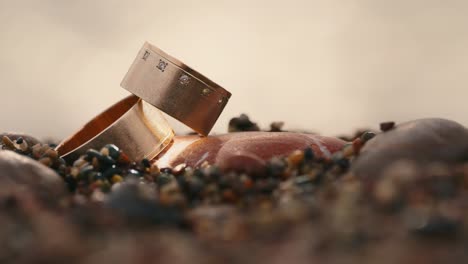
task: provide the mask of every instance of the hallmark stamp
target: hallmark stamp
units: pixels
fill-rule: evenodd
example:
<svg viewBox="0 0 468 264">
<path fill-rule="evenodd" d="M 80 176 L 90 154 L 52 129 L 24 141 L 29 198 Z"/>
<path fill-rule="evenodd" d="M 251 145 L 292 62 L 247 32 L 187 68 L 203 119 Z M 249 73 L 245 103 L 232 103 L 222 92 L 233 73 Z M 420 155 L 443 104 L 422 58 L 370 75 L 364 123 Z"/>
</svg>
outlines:
<svg viewBox="0 0 468 264">
<path fill-rule="evenodd" d="M 150 52 L 149 51 L 145 51 L 144 55 L 143 55 L 142 59 L 146 61 L 150 54 Z"/>
</svg>

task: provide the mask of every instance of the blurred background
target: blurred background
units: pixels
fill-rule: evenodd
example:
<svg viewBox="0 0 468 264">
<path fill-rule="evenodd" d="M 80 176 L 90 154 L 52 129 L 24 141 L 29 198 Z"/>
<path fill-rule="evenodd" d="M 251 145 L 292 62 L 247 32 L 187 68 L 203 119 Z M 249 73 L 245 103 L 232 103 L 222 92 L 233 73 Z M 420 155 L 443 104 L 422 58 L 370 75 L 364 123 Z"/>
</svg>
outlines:
<svg viewBox="0 0 468 264">
<path fill-rule="evenodd" d="M 379 0 L 342 1 L 328 0 L 292 0 L 286 1 L 256 0 L 151 1 L 87 0 L 73 1 L 51 0 L 10 1 L 0 0 L 0 78 L 1 82 L 0 131 L 20 131 L 42 138 L 62 138 L 72 133 L 97 114 L 128 94 L 119 84 L 144 41 L 149 41 L 231 91 L 233 95 L 213 132 L 225 132 L 230 118 L 245 112 L 264 129 L 273 121 L 286 121 L 285 129 L 304 129 L 331 135 L 350 133 L 361 127 L 377 127 L 379 122 L 392 120 L 397 122 L 424 117 L 445 117 L 468 125 L 467 105 L 468 95 L 468 1 L 398 0 L 387 1 Z M 178 133 L 189 130 L 172 120 Z"/>
</svg>

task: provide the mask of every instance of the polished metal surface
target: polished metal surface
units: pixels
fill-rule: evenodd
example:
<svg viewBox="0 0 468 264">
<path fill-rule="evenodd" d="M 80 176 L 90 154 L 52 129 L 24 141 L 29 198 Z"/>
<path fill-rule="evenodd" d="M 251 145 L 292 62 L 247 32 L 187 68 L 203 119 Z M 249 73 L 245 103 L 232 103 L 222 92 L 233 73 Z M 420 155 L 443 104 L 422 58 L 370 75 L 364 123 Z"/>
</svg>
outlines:
<svg viewBox="0 0 468 264">
<path fill-rule="evenodd" d="M 159 110 L 138 98 L 137 96 L 132 95 L 117 103 L 96 117 L 88 123 L 76 133 L 69 138 L 63 141 L 56 149 L 63 159 L 70 161 L 76 160 L 90 148 L 98 150 L 107 144 L 114 144 L 121 148 L 128 156 L 132 160 L 140 160 L 144 158 L 152 159 L 171 143 L 174 134 L 172 129 L 164 118 Z"/>
<path fill-rule="evenodd" d="M 145 43 L 133 63 L 121 84 L 122 87 L 190 127 L 202 135 L 208 135 L 232 94 L 202 75 L 176 59 L 149 43 Z"/>
</svg>

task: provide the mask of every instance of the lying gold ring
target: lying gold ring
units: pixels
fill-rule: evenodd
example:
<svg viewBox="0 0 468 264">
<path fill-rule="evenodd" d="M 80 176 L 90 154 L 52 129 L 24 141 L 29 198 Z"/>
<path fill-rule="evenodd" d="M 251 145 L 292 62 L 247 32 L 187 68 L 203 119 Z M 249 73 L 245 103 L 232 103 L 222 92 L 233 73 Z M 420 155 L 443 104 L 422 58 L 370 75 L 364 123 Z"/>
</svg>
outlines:
<svg viewBox="0 0 468 264">
<path fill-rule="evenodd" d="M 93 119 L 77 132 L 69 138 L 63 141 L 56 149 L 62 158 L 68 161 L 72 161 L 77 159 L 89 149 L 95 149 L 99 150 L 107 144 L 114 144 L 120 147 L 128 156 L 131 160 L 140 160 L 144 158 L 152 159 L 171 143 L 174 133 L 160 111 L 137 97 L 132 95 L 115 104 Z"/>
<path fill-rule="evenodd" d="M 171 116 L 177 119 L 202 135 L 208 135 L 219 116 L 223 110 L 231 95 L 232 94 L 202 75 L 176 59 L 149 43 L 145 43 L 133 63 L 121 84 L 122 87 Z"/>
</svg>

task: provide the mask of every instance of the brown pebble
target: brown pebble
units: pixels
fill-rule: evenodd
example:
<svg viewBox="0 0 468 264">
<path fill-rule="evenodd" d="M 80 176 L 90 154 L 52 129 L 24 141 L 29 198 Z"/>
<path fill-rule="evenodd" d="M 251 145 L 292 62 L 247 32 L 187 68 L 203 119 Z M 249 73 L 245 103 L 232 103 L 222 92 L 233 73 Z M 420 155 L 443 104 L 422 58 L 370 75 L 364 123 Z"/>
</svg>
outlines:
<svg viewBox="0 0 468 264">
<path fill-rule="evenodd" d="M 354 155 L 354 147 L 352 143 L 347 143 L 343 148 L 342 150 L 344 157 L 350 157 Z"/>
<path fill-rule="evenodd" d="M 3 138 L 1 137 L 6 136 L 13 141 L 15 141 L 20 138 L 22 138 L 26 141 L 27 141 L 30 146 L 37 144 L 42 142 L 31 136 L 21 133 L 0 133 L 0 138 Z"/>
<path fill-rule="evenodd" d="M 45 155 L 49 157 L 54 160 L 56 160 L 58 157 L 58 152 L 55 150 L 51 148 L 52 149 L 47 150 L 45 153 Z"/>
<path fill-rule="evenodd" d="M 39 159 L 39 162 L 44 165 L 48 167 L 50 167 L 52 165 L 52 161 L 51 158 L 47 157 L 42 157 L 44 158 Z"/>
<path fill-rule="evenodd" d="M 79 176 L 80 169 L 76 167 L 72 167 L 70 170 L 70 174 L 75 178 L 77 178 L 78 174 Z"/>
<path fill-rule="evenodd" d="M 40 158 L 42 155 L 41 151 L 40 153 L 41 147 L 42 145 L 38 143 L 38 144 L 33 145 L 32 150 L 33 157 L 36 159 Z"/>
<path fill-rule="evenodd" d="M 354 152 L 357 156 L 360 152 L 360 151 L 363 146 L 363 140 L 362 142 L 361 138 L 356 138 L 352 143 Z"/>
<path fill-rule="evenodd" d="M 15 149 L 15 145 L 11 139 L 7 136 L 3 136 L 2 138 L 2 142 L 6 148 L 6 149 L 13 150 Z"/>
<path fill-rule="evenodd" d="M 380 130 L 384 132 L 388 131 L 394 128 L 395 126 L 395 122 L 382 122 L 384 123 L 380 123 Z"/>
<path fill-rule="evenodd" d="M 174 167 L 172 171 L 174 175 L 178 175 L 184 172 L 184 171 L 187 166 L 185 163 L 182 163 Z"/>
<path fill-rule="evenodd" d="M 81 168 L 84 164 L 87 164 L 87 161 L 81 158 L 79 159 L 78 159 L 73 163 L 73 167 Z"/>
<path fill-rule="evenodd" d="M 120 153 L 119 157 L 117 161 L 119 162 L 117 163 L 124 164 L 130 164 L 131 162 L 129 157 L 123 152 L 121 153 Z"/>
<path fill-rule="evenodd" d="M 155 163 L 151 164 L 151 165 L 149 173 L 152 175 L 156 175 L 160 174 L 160 170 L 158 166 Z"/>
<path fill-rule="evenodd" d="M 290 165 L 295 167 L 299 165 L 304 159 L 304 152 L 300 150 L 296 150 L 288 156 L 287 160 Z"/>
<path fill-rule="evenodd" d="M 225 189 L 222 194 L 223 200 L 229 203 L 234 203 L 238 200 L 236 194 L 230 189 Z"/>
<path fill-rule="evenodd" d="M 105 147 L 101 149 L 100 152 L 103 156 L 109 156 L 109 149 Z"/>
<path fill-rule="evenodd" d="M 162 186 L 161 187 L 159 191 L 159 200 L 161 204 L 166 205 L 180 205 L 184 204 L 185 200 L 180 189 L 178 184 L 176 180 L 172 180 L 172 181 Z"/>
</svg>

